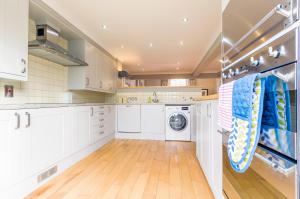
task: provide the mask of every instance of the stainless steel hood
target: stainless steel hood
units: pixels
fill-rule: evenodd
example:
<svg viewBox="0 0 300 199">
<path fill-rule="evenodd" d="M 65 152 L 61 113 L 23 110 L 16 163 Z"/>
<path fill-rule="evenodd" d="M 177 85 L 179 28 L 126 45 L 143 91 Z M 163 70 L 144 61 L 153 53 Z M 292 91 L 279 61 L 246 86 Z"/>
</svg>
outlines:
<svg viewBox="0 0 300 199">
<path fill-rule="evenodd" d="M 69 52 L 57 44 L 57 43 L 59 39 L 59 34 L 56 30 L 51 27 L 47 25 L 37 25 L 36 31 L 37 35 L 36 36 L 36 40 L 32 41 L 30 41 L 28 46 L 29 50 L 29 54 L 51 61 L 64 66 L 85 66 L 89 65 L 86 62 L 79 59 L 69 54 Z"/>
</svg>

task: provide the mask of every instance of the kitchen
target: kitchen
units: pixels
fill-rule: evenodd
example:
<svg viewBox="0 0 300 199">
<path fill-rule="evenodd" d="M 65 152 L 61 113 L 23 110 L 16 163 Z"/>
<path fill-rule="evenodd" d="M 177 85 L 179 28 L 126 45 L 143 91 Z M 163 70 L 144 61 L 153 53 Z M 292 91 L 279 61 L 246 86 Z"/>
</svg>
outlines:
<svg viewBox="0 0 300 199">
<path fill-rule="evenodd" d="M 2 160 L 0 166 L 0 198 L 10 199 L 67 198 L 218 198 L 299 198 L 299 179 L 297 160 L 299 138 L 296 133 L 299 126 L 297 121 L 298 105 L 298 45 L 299 30 L 298 11 L 298 0 L 246 1 L 233 0 L 147 1 L 130 0 L 125 2 L 94 0 L 89 2 L 62 0 L 1 0 L 0 5 L 0 130 L 0 153 Z M 257 15 L 251 14 L 254 8 Z"/>
</svg>

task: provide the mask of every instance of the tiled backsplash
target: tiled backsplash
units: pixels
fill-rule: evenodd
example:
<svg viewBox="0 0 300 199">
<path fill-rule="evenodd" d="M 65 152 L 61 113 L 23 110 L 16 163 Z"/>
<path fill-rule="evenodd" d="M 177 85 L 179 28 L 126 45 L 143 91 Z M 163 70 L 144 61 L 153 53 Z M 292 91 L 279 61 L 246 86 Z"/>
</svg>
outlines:
<svg viewBox="0 0 300 199">
<path fill-rule="evenodd" d="M 70 92 L 67 88 L 68 68 L 43 59 L 33 56 L 29 56 L 28 77 L 28 81 L 24 82 L 17 81 L 13 81 L 0 79 L 0 104 L 38 103 L 67 103 L 71 102 L 75 103 L 90 102 L 104 102 L 105 98 L 104 94 L 95 92 Z M 4 85 L 14 85 L 14 98 L 4 98 Z M 34 21 L 30 20 L 29 25 L 30 30 L 29 33 L 29 40 L 35 40 L 35 25 Z M 59 44 L 65 48 L 67 47 L 67 41 L 61 38 Z"/>
<path fill-rule="evenodd" d="M 194 98 L 201 96 L 201 92 L 175 92 L 159 91 L 161 92 L 156 92 L 159 102 L 164 103 L 185 103 L 192 102 Z M 117 93 L 114 99 L 115 102 L 118 103 L 148 103 L 149 98 L 153 99 L 153 92 L 131 92 L 133 93 L 127 92 L 120 92 L 122 93 Z M 123 102 L 122 101 L 123 98 Z"/>
</svg>

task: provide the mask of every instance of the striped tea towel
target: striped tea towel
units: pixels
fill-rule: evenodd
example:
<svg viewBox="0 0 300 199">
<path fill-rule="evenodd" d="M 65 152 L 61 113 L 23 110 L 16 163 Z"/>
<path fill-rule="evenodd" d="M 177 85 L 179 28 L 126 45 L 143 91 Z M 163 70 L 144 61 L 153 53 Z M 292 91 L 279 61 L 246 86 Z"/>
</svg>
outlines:
<svg viewBox="0 0 300 199">
<path fill-rule="evenodd" d="M 218 125 L 228 131 L 231 131 L 232 129 L 232 93 L 233 89 L 234 81 L 231 82 L 226 84 L 221 85 L 219 89 L 219 98 L 218 117 Z"/>
</svg>

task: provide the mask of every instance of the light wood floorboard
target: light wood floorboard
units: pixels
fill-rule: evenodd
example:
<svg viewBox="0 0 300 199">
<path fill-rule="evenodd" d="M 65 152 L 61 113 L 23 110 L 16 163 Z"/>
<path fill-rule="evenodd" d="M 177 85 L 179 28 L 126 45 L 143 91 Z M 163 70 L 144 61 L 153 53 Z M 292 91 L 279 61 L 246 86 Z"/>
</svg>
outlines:
<svg viewBox="0 0 300 199">
<path fill-rule="evenodd" d="M 178 142 L 127 140 L 114 140 L 103 147 L 47 183 L 26 197 L 26 199 L 113 199 L 139 199 L 143 198 L 148 199 L 197 199 L 209 199 L 213 197 L 202 171 L 195 156 L 195 144 L 190 142 Z"/>
</svg>

